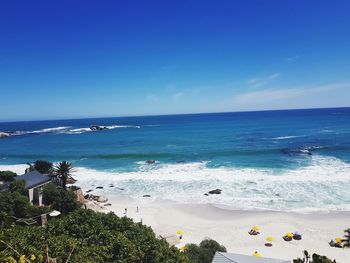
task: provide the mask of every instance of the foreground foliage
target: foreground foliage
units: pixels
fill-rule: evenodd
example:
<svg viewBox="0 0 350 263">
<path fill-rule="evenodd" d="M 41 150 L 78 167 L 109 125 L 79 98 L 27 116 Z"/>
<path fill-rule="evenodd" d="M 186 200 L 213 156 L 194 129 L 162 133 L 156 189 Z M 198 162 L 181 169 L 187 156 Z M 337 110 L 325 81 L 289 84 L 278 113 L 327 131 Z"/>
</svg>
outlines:
<svg viewBox="0 0 350 263">
<path fill-rule="evenodd" d="M 50 205 L 52 209 L 60 211 L 63 214 L 67 214 L 79 208 L 80 206 L 76 199 L 75 193 L 71 190 L 57 189 L 56 185 L 50 184 L 49 184 L 44 187 L 43 192 L 43 203 L 46 205 Z"/>
<path fill-rule="evenodd" d="M 32 206 L 29 202 L 28 196 L 26 194 L 26 189 L 23 188 L 23 184 L 19 181 L 13 181 L 14 185 L 10 186 L 11 191 L 7 192 L 0 192 L 0 227 L 4 227 L 10 225 L 13 221 L 12 217 L 20 218 L 33 217 L 48 212 L 50 208 Z"/>
<path fill-rule="evenodd" d="M 15 176 L 17 176 L 17 174 L 11 171 L 0 171 L 0 181 L 9 182 L 13 181 Z"/>
<path fill-rule="evenodd" d="M 46 228 L 38 227 L 26 227 L 14 226 L 0 230 L 0 239 L 24 255 L 32 255 L 45 257 L 44 251 L 48 246 L 50 256 L 56 258 L 58 263 L 66 262 L 70 254 L 70 262 L 147 262 L 151 263 L 162 262 L 190 262 L 185 255 L 181 253 L 174 247 L 170 247 L 166 241 L 157 239 L 151 228 L 145 226 L 134 222 L 130 219 L 125 217 L 120 218 L 112 213 L 106 214 L 98 213 L 91 210 L 86 210 L 80 209 L 60 219 L 51 220 Z M 0 243 L 0 262 L 9 262 L 9 257 L 18 258 L 17 254 L 3 243 Z"/>
<path fill-rule="evenodd" d="M 321 256 L 315 253 L 310 256 L 308 252 L 305 249 L 303 259 L 300 258 L 296 259 L 293 260 L 293 263 L 336 263 L 336 261 L 334 259 L 333 261 L 325 256 Z"/>
<path fill-rule="evenodd" d="M 208 263 L 212 262 L 212 260 L 216 252 L 226 252 L 226 248 L 214 240 L 210 239 L 204 239 L 199 245 L 195 244 L 187 244 L 185 247 L 184 254 L 189 258 L 190 262 L 199 263 Z"/>
</svg>

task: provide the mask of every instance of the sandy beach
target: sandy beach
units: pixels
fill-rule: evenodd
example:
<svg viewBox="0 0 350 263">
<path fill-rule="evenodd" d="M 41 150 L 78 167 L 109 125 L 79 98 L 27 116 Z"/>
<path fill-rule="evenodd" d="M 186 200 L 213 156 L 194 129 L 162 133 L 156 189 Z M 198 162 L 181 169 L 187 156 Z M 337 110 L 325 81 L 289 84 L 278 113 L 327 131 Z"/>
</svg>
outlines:
<svg viewBox="0 0 350 263">
<path fill-rule="evenodd" d="M 207 237 L 217 240 L 226 247 L 228 252 L 250 255 L 256 250 L 263 256 L 290 260 L 302 256 L 303 250 L 327 256 L 332 259 L 336 259 L 338 263 L 350 263 L 350 249 L 345 249 L 330 247 L 328 243 L 331 239 L 343 236 L 343 230 L 350 227 L 350 212 L 317 212 L 305 213 L 258 211 L 244 211 L 223 209 L 209 204 L 191 204 L 179 203 L 150 198 L 131 199 L 122 191 L 120 195 L 110 193 L 108 187 L 100 189 L 94 189 L 90 194 L 108 197 L 107 203 L 88 202 L 88 207 L 97 211 L 106 212 L 112 211 L 119 216 L 128 216 L 136 222 L 141 222 L 149 226 L 159 235 L 165 237 L 170 237 L 170 241 L 180 248 L 187 243 L 198 243 Z M 287 242 L 281 238 L 286 232 L 300 231 L 303 235 L 303 240 Z M 20 174 L 24 171 L 25 165 L 1 165 L 0 170 L 12 170 Z M 251 237 L 248 233 L 251 227 L 256 225 L 261 227 L 261 235 Z M 274 237 L 273 246 L 268 248 L 264 245 L 268 236 Z M 176 232 L 181 229 L 185 232 L 181 241 L 177 237 Z M 125 214 L 125 207 L 128 212 Z M 82 188 L 83 191 L 89 190 Z M 80 181 L 78 179 L 77 187 Z"/>
<path fill-rule="evenodd" d="M 180 247 L 188 243 L 198 243 L 205 238 L 209 237 L 216 240 L 225 246 L 228 252 L 251 255 L 254 251 L 258 251 L 262 256 L 289 260 L 302 256 L 302 251 L 306 250 L 324 255 L 337 260 L 338 263 L 346 263 L 350 261 L 350 249 L 331 248 L 328 243 L 331 239 L 343 235 L 343 230 L 349 227 L 350 213 L 346 212 L 337 213 L 337 212 L 321 214 L 317 213 L 301 214 L 281 212 L 251 211 L 235 211 L 218 208 L 212 205 L 186 204 L 181 204 L 166 202 L 144 200 L 138 201 L 118 196 L 108 196 L 108 203 L 113 204 L 102 208 L 89 204 L 96 210 L 107 212 L 112 211 L 119 216 L 128 216 L 137 222 L 141 221 L 152 228 L 158 235 L 165 237 L 173 236 L 180 229 L 185 232 L 182 240 L 175 246 Z M 285 232 L 298 231 L 303 234 L 303 240 L 287 242 L 282 239 Z M 251 236 L 247 233 L 253 225 L 261 226 L 261 234 L 257 236 Z M 268 247 L 264 245 L 268 236 L 274 236 L 273 247 Z M 128 209 L 125 215 L 125 208 Z"/>
</svg>

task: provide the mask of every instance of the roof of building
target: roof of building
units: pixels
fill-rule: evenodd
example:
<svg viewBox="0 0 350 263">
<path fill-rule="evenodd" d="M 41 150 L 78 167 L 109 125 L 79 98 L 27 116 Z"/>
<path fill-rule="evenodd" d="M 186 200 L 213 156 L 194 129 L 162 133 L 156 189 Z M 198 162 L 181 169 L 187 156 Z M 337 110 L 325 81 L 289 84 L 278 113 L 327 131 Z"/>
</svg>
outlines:
<svg viewBox="0 0 350 263">
<path fill-rule="evenodd" d="M 36 186 L 47 183 L 47 182 L 51 181 L 51 178 L 36 171 L 31 171 L 33 172 L 24 173 L 26 174 L 16 176 L 15 179 L 18 180 L 24 180 L 26 183 L 26 188 L 33 188 Z"/>
<path fill-rule="evenodd" d="M 212 263 L 290 263 L 290 261 L 286 260 L 267 258 L 259 257 L 259 258 L 251 256 L 238 254 L 230 253 L 216 252 L 216 253 L 213 259 Z"/>
</svg>

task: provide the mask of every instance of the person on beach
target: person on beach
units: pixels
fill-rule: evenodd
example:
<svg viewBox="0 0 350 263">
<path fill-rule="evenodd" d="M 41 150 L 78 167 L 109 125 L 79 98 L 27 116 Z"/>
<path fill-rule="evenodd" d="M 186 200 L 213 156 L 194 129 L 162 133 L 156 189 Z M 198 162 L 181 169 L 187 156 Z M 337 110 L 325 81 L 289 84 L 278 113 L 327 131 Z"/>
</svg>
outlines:
<svg viewBox="0 0 350 263">
<path fill-rule="evenodd" d="M 136 210 L 137 214 L 139 211 L 139 207 L 137 205 Z"/>
<path fill-rule="evenodd" d="M 127 214 L 127 208 L 125 208 L 124 214 Z"/>
</svg>

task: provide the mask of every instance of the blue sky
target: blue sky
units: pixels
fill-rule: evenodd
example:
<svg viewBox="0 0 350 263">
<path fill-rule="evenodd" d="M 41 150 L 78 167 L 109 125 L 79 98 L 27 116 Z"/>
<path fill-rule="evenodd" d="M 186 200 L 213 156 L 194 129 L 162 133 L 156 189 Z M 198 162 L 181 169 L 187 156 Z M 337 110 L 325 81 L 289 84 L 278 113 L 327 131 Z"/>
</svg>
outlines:
<svg viewBox="0 0 350 263">
<path fill-rule="evenodd" d="M 117 116 L 230 111 L 350 106 L 350 1 L 272 1 L 266 0 L 190 1 L 39 1 L 0 1 L 0 121 Z"/>
</svg>

